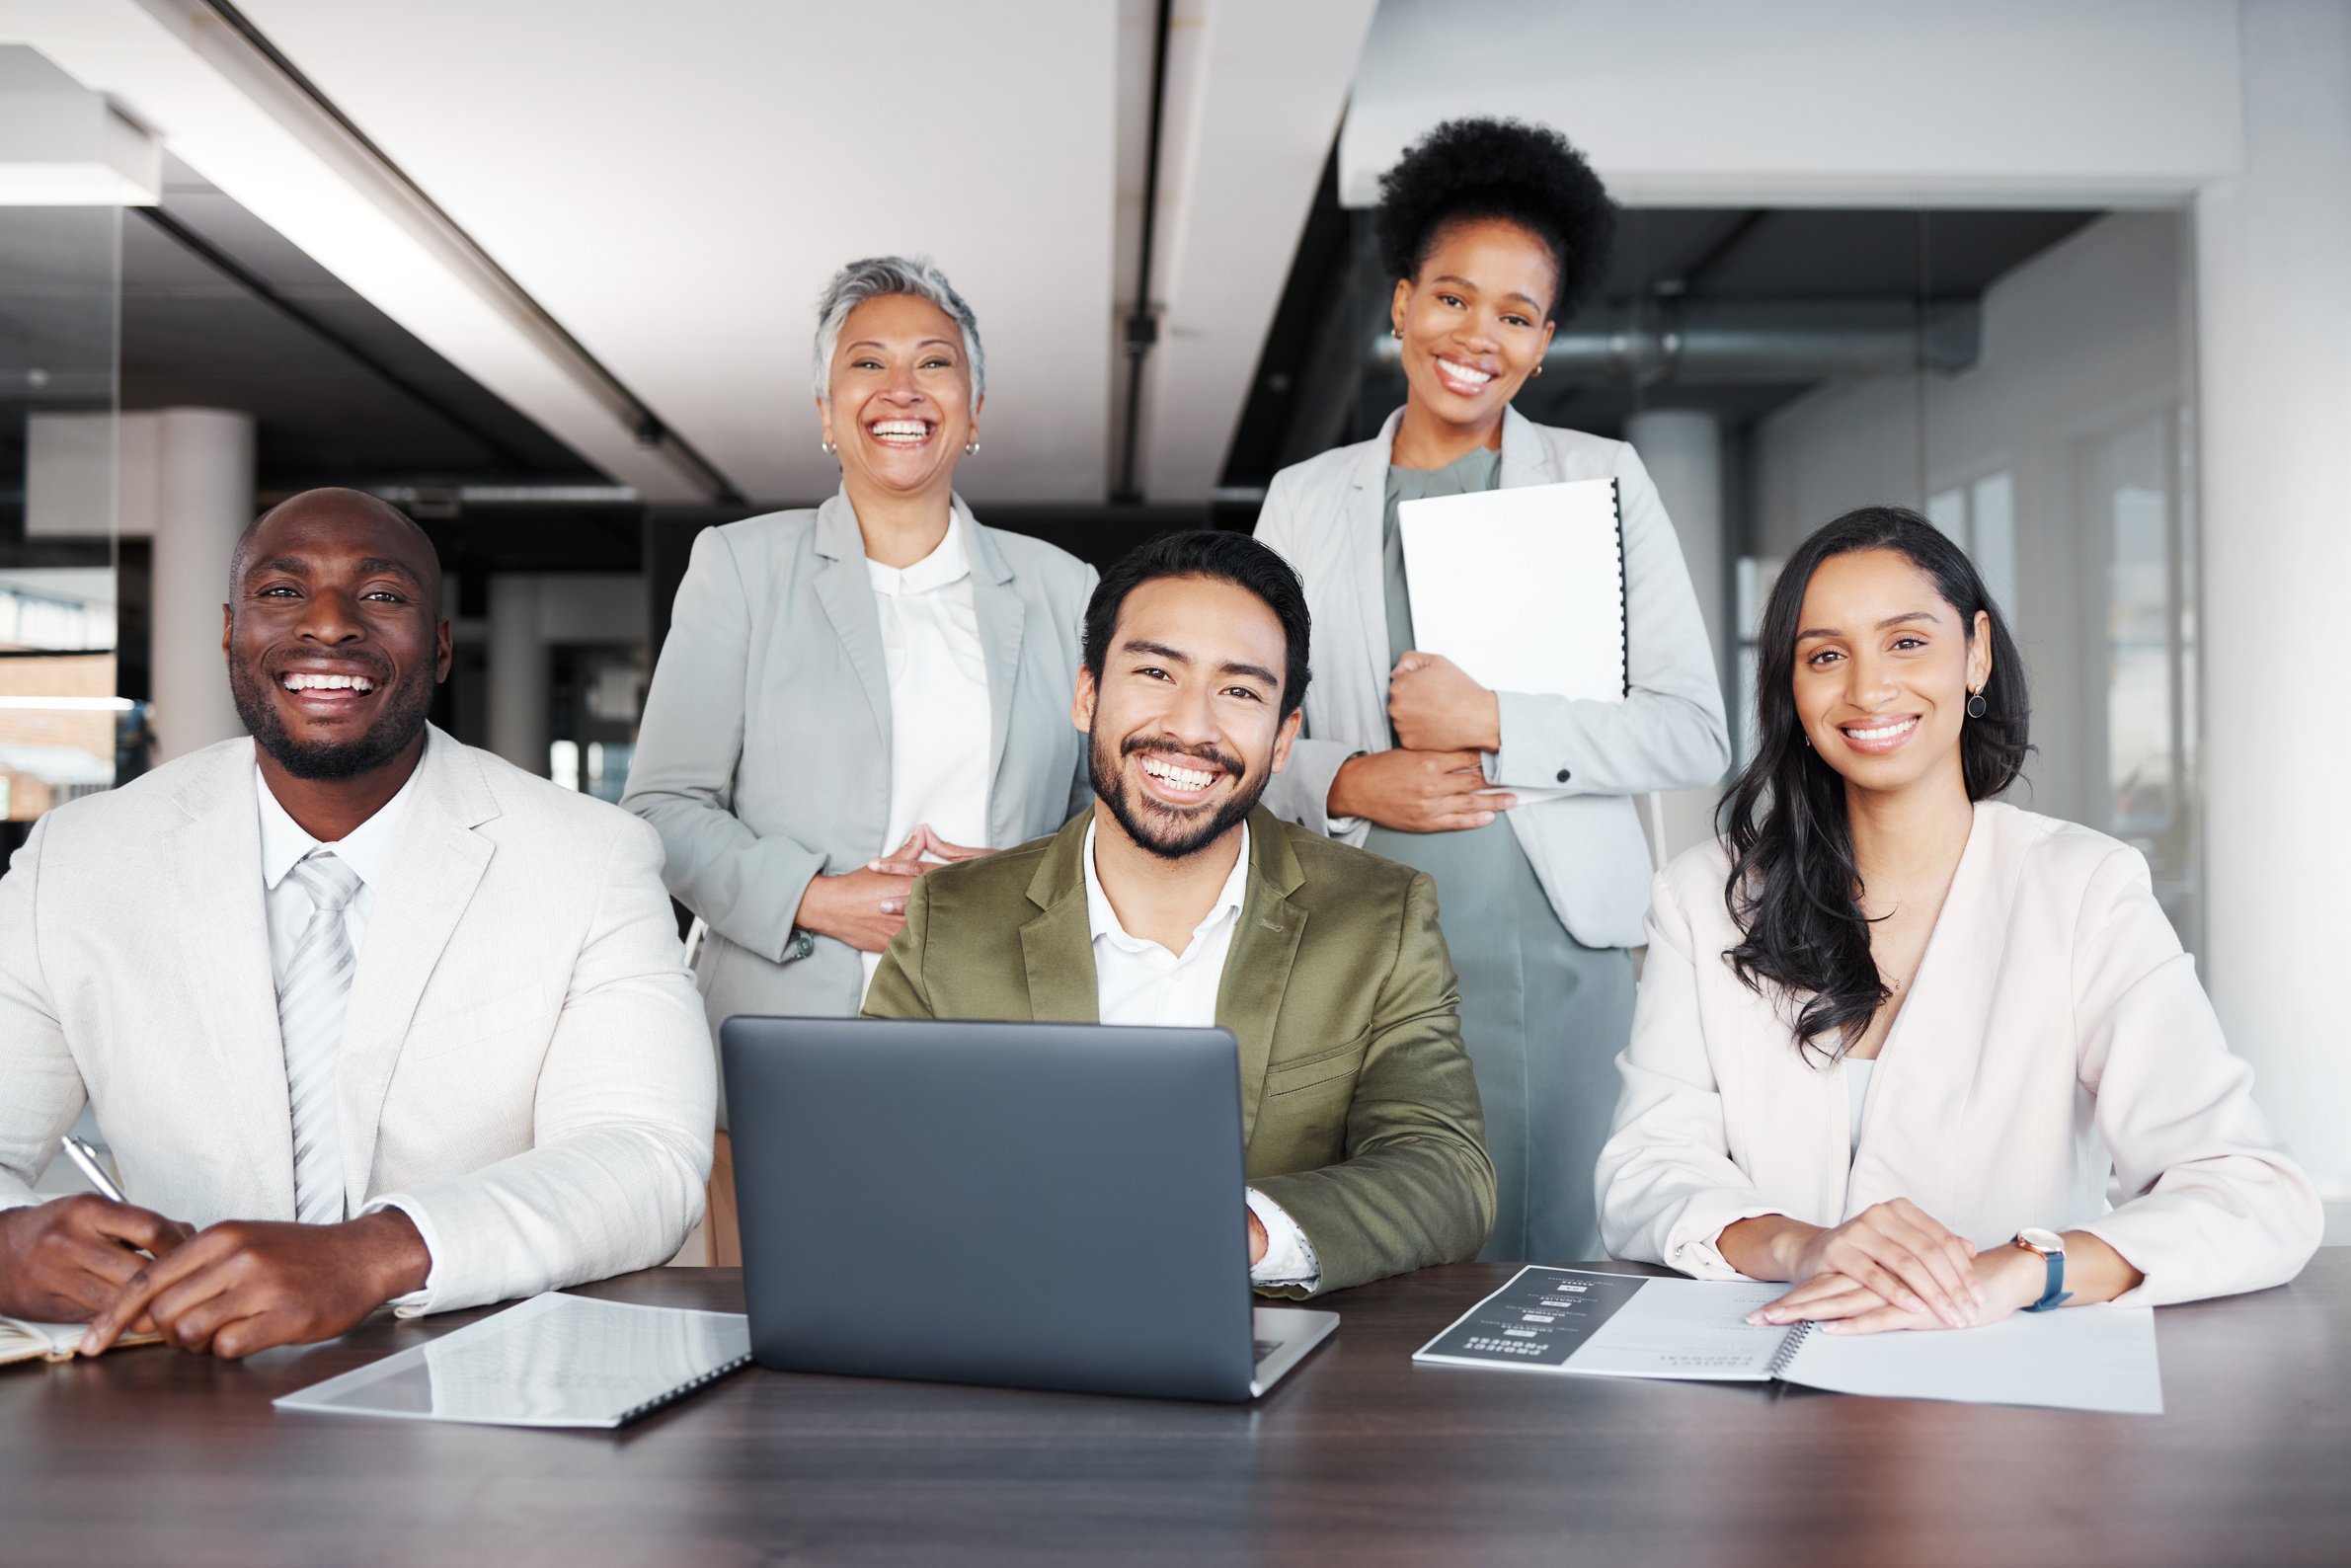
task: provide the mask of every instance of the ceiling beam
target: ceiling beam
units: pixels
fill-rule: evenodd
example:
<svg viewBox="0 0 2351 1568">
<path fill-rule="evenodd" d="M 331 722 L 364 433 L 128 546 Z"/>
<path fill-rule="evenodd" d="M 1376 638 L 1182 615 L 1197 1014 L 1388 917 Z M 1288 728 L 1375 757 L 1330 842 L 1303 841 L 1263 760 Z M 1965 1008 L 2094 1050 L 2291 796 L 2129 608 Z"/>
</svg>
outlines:
<svg viewBox="0 0 2351 1568">
<path fill-rule="evenodd" d="M 107 96 L 163 136 L 170 150 L 431 348 L 609 476 L 654 501 L 686 503 L 735 500 L 735 487 L 588 353 L 302 79 L 205 0 L 0 0 L 0 42 L 29 43 L 83 84 Z"/>
</svg>

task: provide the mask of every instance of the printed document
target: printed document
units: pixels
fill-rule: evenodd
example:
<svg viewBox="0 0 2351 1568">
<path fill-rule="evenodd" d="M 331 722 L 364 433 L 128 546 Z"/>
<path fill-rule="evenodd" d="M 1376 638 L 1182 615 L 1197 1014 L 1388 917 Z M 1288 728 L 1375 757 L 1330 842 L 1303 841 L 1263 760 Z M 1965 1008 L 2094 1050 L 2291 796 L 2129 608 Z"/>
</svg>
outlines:
<svg viewBox="0 0 2351 1568">
<path fill-rule="evenodd" d="M 1528 1266 L 1415 1354 L 1417 1362 L 1579 1374 L 1734 1381 L 1781 1381 L 1851 1394 L 2037 1406 L 2119 1413 L 2161 1414 L 2162 1404 L 2152 1309 L 2098 1305 L 2023 1314 L 1985 1327 L 1845 1337 L 1821 1333 L 1814 1325 L 1753 1326 L 1746 1315 L 1787 1292 L 1786 1285 L 1759 1282 L 1708 1282 Z"/>
</svg>

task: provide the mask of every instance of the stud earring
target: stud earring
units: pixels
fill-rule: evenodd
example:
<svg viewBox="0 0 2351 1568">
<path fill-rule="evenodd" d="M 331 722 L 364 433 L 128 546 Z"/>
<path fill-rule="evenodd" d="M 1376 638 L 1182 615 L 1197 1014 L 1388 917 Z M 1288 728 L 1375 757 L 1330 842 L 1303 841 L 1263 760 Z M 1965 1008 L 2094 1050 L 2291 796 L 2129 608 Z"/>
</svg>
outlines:
<svg viewBox="0 0 2351 1568">
<path fill-rule="evenodd" d="M 1979 687 L 1970 692 L 1965 711 L 1969 718 L 1982 719 L 1988 710 L 1988 704 Z"/>
<path fill-rule="evenodd" d="M 1538 377 L 1542 375 L 1544 371 L 1544 366 L 1539 362 L 1533 369 L 1531 373 L 1532 377 Z"/>
<path fill-rule="evenodd" d="M 1391 338 L 1401 342 L 1402 335 L 1400 329 L 1391 327 Z"/>
<path fill-rule="evenodd" d="M 821 442 L 821 451 L 825 454 L 833 454 L 837 449 L 836 443 L 828 438 L 823 438 Z"/>
</svg>

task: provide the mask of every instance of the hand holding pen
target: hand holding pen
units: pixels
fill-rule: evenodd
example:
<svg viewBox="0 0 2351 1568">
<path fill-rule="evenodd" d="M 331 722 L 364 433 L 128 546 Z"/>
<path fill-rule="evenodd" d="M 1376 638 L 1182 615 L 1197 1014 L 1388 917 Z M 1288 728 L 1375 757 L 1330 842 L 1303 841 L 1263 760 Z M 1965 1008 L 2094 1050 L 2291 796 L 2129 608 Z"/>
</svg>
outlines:
<svg viewBox="0 0 2351 1568">
<path fill-rule="evenodd" d="M 36 1206 L 0 1211 L 0 1314 L 52 1322 L 88 1321 L 118 1297 L 123 1286 L 155 1257 L 162 1257 L 195 1234 L 193 1227 L 128 1204 L 88 1145 L 68 1137 L 66 1150 L 100 1194 L 78 1194 Z"/>
</svg>

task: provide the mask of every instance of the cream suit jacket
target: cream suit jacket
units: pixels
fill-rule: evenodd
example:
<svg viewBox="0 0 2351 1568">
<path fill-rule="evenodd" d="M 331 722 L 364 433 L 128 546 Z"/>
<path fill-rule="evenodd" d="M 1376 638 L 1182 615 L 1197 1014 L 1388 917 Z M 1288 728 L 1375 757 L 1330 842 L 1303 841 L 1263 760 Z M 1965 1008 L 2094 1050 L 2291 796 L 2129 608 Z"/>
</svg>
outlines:
<svg viewBox="0 0 2351 1568">
<path fill-rule="evenodd" d="M 672 1256 L 699 1215 L 709 1163 L 715 1088 L 706 1031 L 660 877 L 660 844 L 643 823 L 432 732 L 370 913 L 347 1006 L 340 1069 L 340 1134 L 350 1214 L 401 1199 L 432 1249 L 431 1288 L 421 1312 L 472 1306 L 658 1264 Z M 30 1187 L 88 1099 L 117 1157 L 128 1201 L 189 1222 L 295 1218 L 289 1097 L 265 920 L 253 743 L 240 738 L 176 760 L 119 789 L 62 805 L 41 820 L 0 883 L 0 1207 L 38 1202 Z"/>
<path fill-rule="evenodd" d="M 1501 749 L 1485 758 L 1485 774 L 1496 785 L 1570 793 L 1514 808 L 1509 820 L 1555 912 L 1576 941 L 1590 947 L 1628 947 L 1639 943 L 1645 894 L 1655 869 L 1632 803 L 1637 793 L 1715 784 L 1730 760 L 1722 693 L 1699 606 L 1671 522 L 1638 456 L 1627 443 L 1532 423 L 1509 409 L 1504 418 L 1498 485 L 1505 488 L 1593 479 L 1616 479 L 1625 554 L 1629 696 L 1620 702 L 1584 701 L 1549 695 L 1500 693 Z M 1371 440 L 1333 450 L 1280 472 L 1270 488 L 1255 535 L 1287 558 L 1303 580 L 1313 626 L 1303 732 L 1284 772 L 1272 778 L 1263 800 L 1277 815 L 1362 847 L 1370 824 L 1329 816 L 1325 802 L 1339 766 L 1353 754 L 1391 746 L 1386 701 L 1390 668 L 1382 546 L 1386 474 L 1400 410 Z"/>
<path fill-rule="evenodd" d="M 2122 1300 L 2148 1305 L 2258 1289 L 2290 1280 L 2314 1250 L 2323 1220 L 2318 1195 L 2254 1107 L 2250 1066 L 2229 1054 L 2214 1012 L 2152 890 L 2143 856 L 2104 834 L 1996 803 L 1983 803 L 1914 983 L 1871 1076 L 1857 1150 L 1851 1151 L 1847 1070 L 1799 1054 L 1782 1006 L 1745 986 L 1722 955 L 1741 939 L 1724 902 L 1728 857 L 1716 844 L 1681 856 L 1657 878 L 1633 1038 L 1619 1058 L 1622 1091 L 1598 1171 L 1602 1233 L 1610 1256 L 1665 1264 L 1701 1278 L 1738 1278 L 1715 1244 L 1728 1223 L 1768 1213 L 1832 1226 L 1875 1204 L 1905 1196 L 1979 1248 L 2007 1243 L 2023 1225 L 2083 1229 L 2107 1241 L 2146 1276 Z M 2107 1209 L 2110 1173 L 2124 1201 Z"/>
</svg>

